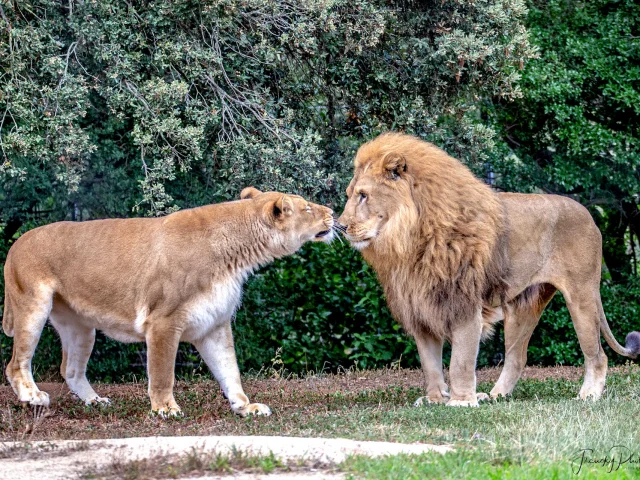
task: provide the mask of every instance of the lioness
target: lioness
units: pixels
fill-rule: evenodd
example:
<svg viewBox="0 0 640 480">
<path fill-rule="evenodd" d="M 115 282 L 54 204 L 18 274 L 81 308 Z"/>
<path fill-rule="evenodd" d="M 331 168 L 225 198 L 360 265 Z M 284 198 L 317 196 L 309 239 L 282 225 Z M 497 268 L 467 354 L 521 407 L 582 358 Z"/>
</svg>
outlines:
<svg viewBox="0 0 640 480">
<path fill-rule="evenodd" d="M 617 343 L 608 326 L 599 294 L 602 254 L 600 233 L 587 210 L 578 203 L 568 198 L 550 195 L 496 194 L 458 161 L 433 145 L 412 136 L 390 133 L 382 135 L 360 147 L 354 160 L 354 175 L 347 189 L 348 202 L 338 222 L 344 226 L 348 238 L 375 270 L 384 289 L 391 313 L 416 340 L 427 387 L 427 395 L 416 402 L 446 402 L 452 406 L 478 406 L 478 399 L 488 398 L 486 394 L 476 394 L 475 366 L 482 332 L 490 331 L 493 323 L 504 318 L 506 360 L 500 378 L 490 393 L 492 397 L 510 394 L 525 367 L 528 342 L 544 309 L 558 289 L 566 300 L 585 359 L 585 378 L 579 394 L 581 399 L 601 397 L 605 384 L 607 360 L 600 343 L 600 332 L 617 353 L 630 357 L 640 354 L 640 333 L 632 332 L 627 336 L 625 349 Z M 450 394 L 443 378 L 442 349 L 444 339 L 451 341 Z"/>
<path fill-rule="evenodd" d="M 42 330 L 48 317 L 60 336 L 63 350 L 61 373 L 71 390 L 86 403 L 109 402 L 94 391 L 84 374 L 93 347 L 96 329 L 122 342 L 146 342 L 151 409 L 163 415 L 178 415 L 181 411 L 173 396 L 175 358 L 179 342 L 188 341 L 195 346 L 219 383 L 234 412 L 240 415 L 272 413 L 267 405 L 250 403 L 242 388 L 235 353 L 230 322 L 240 302 L 242 285 L 254 268 L 293 253 L 309 240 L 331 241 L 333 234 L 333 216 L 329 208 L 310 203 L 298 196 L 272 192 L 262 193 L 251 186 L 242 191 L 241 200 L 180 211 L 162 218 L 136 218 L 54 223 L 28 232 L 18 239 L 9 251 L 4 270 L 6 291 L 3 324 L 4 333 L 14 337 L 12 358 L 6 369 L 7 378 L 21 402 L 49 406 L 49 395 L 36 387 L 31 372 L 31 361 Z"/>
</svg>

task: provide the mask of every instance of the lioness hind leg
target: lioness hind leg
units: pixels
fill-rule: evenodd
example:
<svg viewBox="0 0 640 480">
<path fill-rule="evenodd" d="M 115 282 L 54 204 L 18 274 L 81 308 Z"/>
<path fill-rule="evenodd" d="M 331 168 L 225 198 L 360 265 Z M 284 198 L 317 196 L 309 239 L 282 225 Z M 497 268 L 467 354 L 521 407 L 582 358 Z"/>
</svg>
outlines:
<svg viewBox="0 0 640 480">
<path fill-rule="evenodd" d="M 585 358 L 585 374 L 583 384 L 579 393 L 579 398 L 596 400 L 600 398 L 604 390 L 606 380 L 607 364 L 607 357 L 603 350 L 600 339 L 600 319 L 599 314 L 601 307 L 599 291 L 587 287 L 582 291 L 573 292 L 562 290 L 564 296 Z"/>
<path fill-rule="evenodd" d="M 13 298 L 11 303 L 12 307 L 13 325 L 14 336 L 12 357 L 6 368 L 6 376 L 14 391 L 21 402 L 28 402 L 32 405 L 48 407 L 50 402 L 48 394 L 39 390 L 33 379 L 31 368 L 32 359 L 43 329 L 51 309 L 53 292 L 51 288 L 41 284 L 38 288 L 28 289 L 18 298 Z M 8 284 L 6 288 L 10 290 L 12 286 Z"/>
<path fill-rule="evenodd" d="M 226 321 L 216 328 L 205 337 L 193 343 L 219 383 L 230 404 L 232 410 L 237 414 L 244 417 L 251 414 L 256 415 L 272 415 L 269 406 L 259 403 L 250 403 L 249 399 L 243 391 L 235 351 L 230 321 Z"/>
<path fill-rule="evenodd" d="M 88 405 L 95 403 L 109 403 L 109 399 L 98 395 L 91 386 L 86 377 L 86 367 L 94 345 L 95 337 L 95 329 L 80 324 L 81 319 L 73 314 L 60 314 L 53 311 L 50 317 L 51 323 L 58 332 L 61 340 L 63 351 L 63 359 L 61 365 L 61 373 L 72 392 Z"/>
<path fill-rule="evenodd" d="M 510 395 L 519 379 L 526 364 L 528 343 L 540 319 L 542 313 L 557 291 L 555 287 L 549 284 L 540 285 L 537 297 L 526 304 L 508 304 L 502 308 L 505 314 L 504 325 L 505 349 L 505 363 L 497 383 L 489 393 L 492 398 Z"/>
</svg>

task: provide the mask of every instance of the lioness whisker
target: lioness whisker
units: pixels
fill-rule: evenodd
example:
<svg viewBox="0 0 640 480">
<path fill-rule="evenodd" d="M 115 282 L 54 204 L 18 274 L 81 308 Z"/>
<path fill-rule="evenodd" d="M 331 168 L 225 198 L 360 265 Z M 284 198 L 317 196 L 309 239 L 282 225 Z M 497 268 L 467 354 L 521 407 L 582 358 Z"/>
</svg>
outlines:
<svg viewBox="0 0 640 480">
<path fill-rule="evenodd" d="M 337 238 L 342 245 L 344 245 L 344 243 L 341 237 L 341 235 L 336 235 L 335 238 Z M 343 234 L 345 233 L 338 229 L 334 227 L 331 228 Z"/>
</svg>

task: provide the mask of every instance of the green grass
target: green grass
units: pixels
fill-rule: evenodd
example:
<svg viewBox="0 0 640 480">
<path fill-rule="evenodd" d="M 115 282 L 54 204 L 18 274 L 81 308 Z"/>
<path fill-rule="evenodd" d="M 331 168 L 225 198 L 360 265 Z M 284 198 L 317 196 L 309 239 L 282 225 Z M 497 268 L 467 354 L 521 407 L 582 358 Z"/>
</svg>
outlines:
<svg viewBox="0 0 640 480">
<path fill-rule="evenodd" d="M 543 480 L 596 479 L 631 479 L 640 477 L 639 465 L 609 469 L 609 466 L 584 466 L 580 469 L 579 463 L 563 460 L 550 461 L 546 460 L 537 460 L 520 463 L 513 463 L 509 459 L 498 456 L 491 458 L 484 452 L 468 450 L 462 450 L 446 454 L 400 455 L 382 458 L 354 457 L 340 465 L 340 469 L 349 474 L 346 478 L 389 479 L 446 479 L 457 480 L 466 478 L 481 479 Z"/>
<path fill-rule="evenodd" d="M 355 478 L 415 479 L 430 478 L 458 479 L 463 478 L 528 479 L 611 478 L 640 478 L 640 430 L 637 423 L 640 418 L 640 371 L 636 366 L 625 373 L 609 375 L 606 395 L 599 402 L 583 402 L 575 399 L 580 383 L 566 380 L 521 380 L 511 399 L 491 404 L 484 404 L 475 409 L 456 409 L 443 406 L 428 406 L 416 409 L 399 405 L 380 414 L 369 412 L 369 418 L 363 418 L 351 425 L 343 424 L 353 436 L 363 436 L 358 424 L 375 425 L 375 429 L 393 432 L 397 441 L 430 441 L 452 443 L 457 451 L 445 455 L 431 454 L 412 456 L 402 455 L 376 459 L 357 457 L 350 459 L 340 467 Z M 487 391 L 487 386 L 481 385 L 479 389 Z"/>
<path fill-rule="evenodd" d="M 149 406 L 145 384 L 129 386 L 96 386 L 112 397 L 112 405 L 104 408 L 87 407 L 70 398 L 62 397 L 57 407 L 58 413 L 37 428 L 33 438 L 101 438 L 152 435 L 273 435 L 349 438 L 359 440 L 382 440 L 407 443 L 417 442 L 453 445 L 455 452 L 443 455 L 398 456 L 380 459 L 352 458 L 338 468 L 358 478 L 505 478 L 509 479 L 586 478 L 640 478 L 640 368 L 630 365 L 608 375 L 606 394 L 597 402 L 576 400 L 581 382 L 562 379 L 520 380 L 511 398 L 483 404 L 478 408 L 455 408 L 438 405 L 413 407 L 414 400 L 424 393 L 420 388 L 407 385 L 401 378 L 371 372 L 355 372 L 352 377 L 332 377 L 297 381 L 246 380 L 253 400 L 271 405 L 274 416 L 242 418 L 233 415 L 215 383 L 206 381 L 178 384 L 175 397 L 186 413 L 185 418 L 162 420 L 148 415 Z M 613 457 L 631 460 L 616 469 L 615 465 L 585 463 L 578 477 L 573 473 L 585 448 L 590 450 L 585 457 L 594 460 Z M 13 405 L 13 427 L 17 432 L 21 407 Z M 477 390 L 489 391 L 492 384 L 480 383 Z"/>
</svg>

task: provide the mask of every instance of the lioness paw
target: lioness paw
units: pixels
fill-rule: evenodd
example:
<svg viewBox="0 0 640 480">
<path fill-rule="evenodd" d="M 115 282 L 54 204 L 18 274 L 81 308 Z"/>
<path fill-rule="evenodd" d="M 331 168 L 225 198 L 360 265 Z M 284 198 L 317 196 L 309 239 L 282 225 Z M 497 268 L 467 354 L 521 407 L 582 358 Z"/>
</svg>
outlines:
<svg viewBox="0 0 640 480">
<path fill-rule="evenodd" d="M 97 397 L 90 398 L 85 400 L 85 405 L 89 406 L 90 405 L 94 405 L 107 406 L 111 404 L 110 399 L 106 397 L 102 397 L 96 396 Z"/>
<path fill-rule="evenodd" d="M 30 393 L 26 398 L 19 399 L 24 402 L 28 402 L 31 405 L 36 406 L 49 407 L 50 403 L 50 398 L 48 393 L 39 390 Z"/>
<path fill-rule="evenodd" d="M 259 415 L 270 416 L 272 412 L 268 406 L 264 404 L 258 403 L 252 403 L 246 405 L 243 407 L 236 410 L 237 414 L 243 417 L 245 417 L 251 414 L 255 415 Z"/>
<path fill-rule="evenodd" d="M 176 406 L 174 407 L 169 406 L 165 406 L 152 411 L 152 414 L 156 414 L 163 419 L 166 419 L 172 417 L 176 418 L 185 416 L 180 408 Z"/>
</svg>

